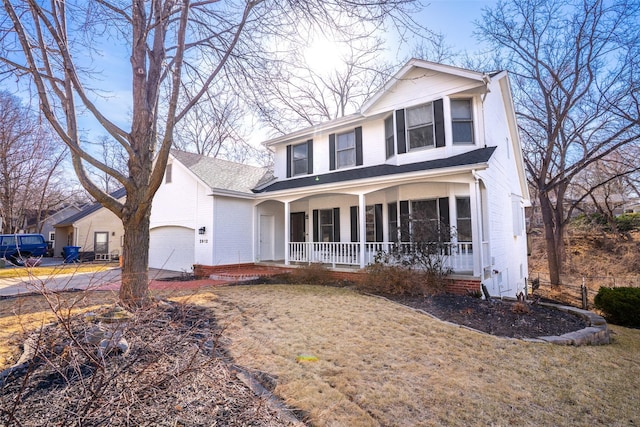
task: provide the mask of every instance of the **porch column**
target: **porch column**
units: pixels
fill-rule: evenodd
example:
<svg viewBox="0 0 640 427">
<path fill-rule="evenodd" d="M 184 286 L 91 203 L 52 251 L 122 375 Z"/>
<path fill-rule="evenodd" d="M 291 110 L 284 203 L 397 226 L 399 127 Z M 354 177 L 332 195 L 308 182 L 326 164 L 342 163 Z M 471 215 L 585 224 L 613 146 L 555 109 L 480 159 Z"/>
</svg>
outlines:
<svg viewBox="0 0 640 427">
<path fill-rule="evenodd" d="M 289 248 L 290 244 L 290 202 L 285 200 L 284 205 L 284 240 L 285 244 L 284 253 L 284 261 L 285 265 L 290 265 L 290 252 Z"/>
<path fill-rule="evenodd" d="M 482 276 L 483 272 L 483 253 L 482 230 L 482 213 L 481 204 L 479 200 L 480 194 L 478 177 L 474 174 L 475 180 L 469 184 L 470 190 L 470 203 L 471 211 L 472 233 L 473 261 L 473 272 L 474 276 Z"/>
<path fill-rule="evenodd" d="M 359 194 L 359 210 L 358 214 L 359 218 L 359 228 L 360 264 L 360 268 L 364 268 L 365 266 L 366 235 L 366 220 L 365 222 L 366 215 L 365 194 Z"/>
</svg>

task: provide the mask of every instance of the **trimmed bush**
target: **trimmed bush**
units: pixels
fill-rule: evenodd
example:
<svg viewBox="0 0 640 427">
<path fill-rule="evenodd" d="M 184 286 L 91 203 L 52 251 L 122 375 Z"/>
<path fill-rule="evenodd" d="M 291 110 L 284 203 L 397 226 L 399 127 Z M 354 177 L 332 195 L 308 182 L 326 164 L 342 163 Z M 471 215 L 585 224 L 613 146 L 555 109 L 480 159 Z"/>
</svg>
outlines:
<svg viewBox="0 0 640 427">
<path fill-rule="evenodd" d="M 624 287 L 611 288 L 601 287 L 594 300 L 595 307 L 602 311 L 604 316 L 610 323 L 623 326 L 634 327 L 640 327 L 640 288 Z"/>
<path fill-rule="evenodd" d="M 356 284 L 356 288 L 364 292 L 393 295 L 421 295 L 425 296 L 443 292 L 446 282 L 444 278 L 432 272 L 414 269 L 407 266 L 387 264 L 376 262 L 366 267 L 366 279 Z"/>
</svg>

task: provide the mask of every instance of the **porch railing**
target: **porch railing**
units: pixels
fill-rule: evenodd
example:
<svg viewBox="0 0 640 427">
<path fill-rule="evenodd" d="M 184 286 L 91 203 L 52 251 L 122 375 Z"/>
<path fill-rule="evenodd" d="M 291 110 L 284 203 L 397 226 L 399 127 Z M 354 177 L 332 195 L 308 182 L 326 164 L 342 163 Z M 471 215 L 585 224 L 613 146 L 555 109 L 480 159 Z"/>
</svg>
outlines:
<svg viewBox="0 0 640 427">
<path fill-rule="evenodd" d="M 330 264 L 333 268 L 338 265 L 351 266 L 361 266 L 361 257 L 364 257 L 364 266 L 375 262 L 376 255 L 396 249 L 404 253 L 410 253 L 415 250 L 415 244 L 409 243 L 366 243 L 364 253 L 361 255 L 360 243 L 320 242 L 289 242 L 289 262 Z M 442 244 L 440 250 L 446 266 L 457 272 L 473 272 L 473 247 L 471 242 L 452 242 L 450 243 Z"/>
</svg>

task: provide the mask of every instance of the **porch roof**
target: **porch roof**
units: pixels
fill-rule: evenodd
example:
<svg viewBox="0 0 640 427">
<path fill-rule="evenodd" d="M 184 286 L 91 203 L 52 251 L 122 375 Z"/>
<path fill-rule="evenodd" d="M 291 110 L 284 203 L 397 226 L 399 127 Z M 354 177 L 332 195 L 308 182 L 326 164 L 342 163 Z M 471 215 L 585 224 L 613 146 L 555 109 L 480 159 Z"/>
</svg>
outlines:
<svg viewBox="0 0 640 427">
<path fill-rule="evenodd" d="M 473 165 L 486 163 L 491 157 L 497 147 L 486 147 L 450 157 L 402 165 L 395 165 L 385 164 L 351 169 L 323 174 L 313 174 L 298 178 L 277 181 L 263 187 L 254 189 L 253 192 L 257 193 L 261 193 L 315 186 L 323 184 L 335 183 L 384 176 L 415 172 Z"/>
</svg>

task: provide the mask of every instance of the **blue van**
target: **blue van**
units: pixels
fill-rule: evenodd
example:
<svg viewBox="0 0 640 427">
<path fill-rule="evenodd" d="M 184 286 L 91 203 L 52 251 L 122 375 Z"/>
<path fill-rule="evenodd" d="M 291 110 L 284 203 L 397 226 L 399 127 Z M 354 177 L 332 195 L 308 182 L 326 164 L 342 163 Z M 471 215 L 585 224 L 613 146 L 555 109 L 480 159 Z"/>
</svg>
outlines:
<svg viewBox="0 0 640 427">
<path fill-rule="evenodd" d="M 46 254 L 47 250 L 47 244 L 42 234 L 6 234 L 0 236 L 0 257 L 4 258 L 17 265 L 22 266 L 27 258 L 32 257 L 40 257 Z"/>
</svg>

